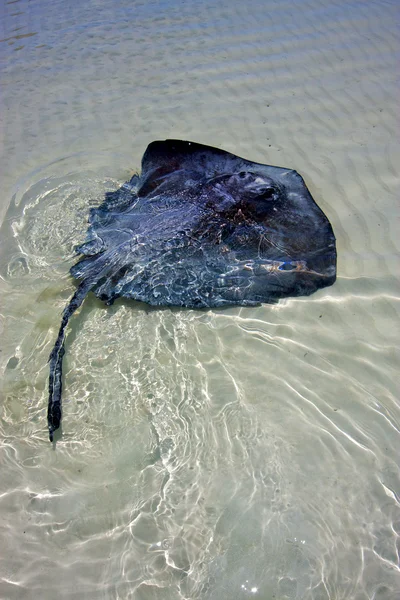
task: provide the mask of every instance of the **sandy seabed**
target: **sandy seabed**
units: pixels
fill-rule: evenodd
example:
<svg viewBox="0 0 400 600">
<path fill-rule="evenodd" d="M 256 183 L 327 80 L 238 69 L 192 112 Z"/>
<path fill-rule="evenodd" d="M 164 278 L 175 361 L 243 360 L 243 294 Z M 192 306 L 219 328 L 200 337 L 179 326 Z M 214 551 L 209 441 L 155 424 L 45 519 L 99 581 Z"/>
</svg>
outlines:
<svg viewBox="0 0 400 600">
<path fill-rule="evenodd" d="M 394 1 L 266 1 L 177 2 L 14 0 L 0 7 L 1 110 L 0 365 L 2 380 L 0 414 L 0 598 L 10 599 L 239 600 L 252 597 L 262 600 L 394 600 L 400 596 L 399 557 L 400 503 L 399 325 L 399 175 L 398 98 L 399 4 Z M 54 448 L 48 441 L 46 427 L 48 356 L 55 339 L 63 306 L 75 287 L 67 272 L 74 261 L 74 246 L 84 239 L 88 210 L 140 168 L 140 158 L 150 140 L 180 138 L 216 146 L 254 161 L 297 169 L 334 227 L 338 252 L 338 278 L 335 285 L 312 296 L 254 308 L 232 308 L 222 311 L 148 310 L 144 305 L 119 301 L 108 310 L 92 296 L 71 323 L 65 367 L 63 435 Z"/>
</svg>

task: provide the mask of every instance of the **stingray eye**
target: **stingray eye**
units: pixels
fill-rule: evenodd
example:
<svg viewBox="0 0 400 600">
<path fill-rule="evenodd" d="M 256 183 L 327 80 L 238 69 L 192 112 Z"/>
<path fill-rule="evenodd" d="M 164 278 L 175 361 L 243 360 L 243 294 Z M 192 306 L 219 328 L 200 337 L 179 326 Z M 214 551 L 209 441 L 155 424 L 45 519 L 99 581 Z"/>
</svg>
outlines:
<svg viewBox="0 0 400 600">
<path fill-rule="evenodd" d="M 247 175 L 247 173 L 242 171 L 243 172 L 239 172 L 239 178 L 241 179 L 245 179 Z"/>
<path fill-rule="evenodd" d="M 272 199 L 275 195 L 275 190 L 273 187 L 269 187 L 265 189 L 264 189 L 260 195 L 258 197 L 259 200 L 268 200 Z"/>
<path fill-rule="evenodd" d="M 286 261 L 282 263 L 281 263 L 278 268 L 281 271 L 291 271 L 296 270 L 297 266 L 296 262 L 290 261 Z"/>
</svg>

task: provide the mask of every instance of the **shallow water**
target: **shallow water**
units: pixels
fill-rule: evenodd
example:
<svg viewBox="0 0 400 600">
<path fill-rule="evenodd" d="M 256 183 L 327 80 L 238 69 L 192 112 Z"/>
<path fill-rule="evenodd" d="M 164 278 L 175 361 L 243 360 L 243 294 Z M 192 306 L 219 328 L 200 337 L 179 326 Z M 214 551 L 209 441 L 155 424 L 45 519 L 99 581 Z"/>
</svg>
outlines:
<svg viewBox="0 0 400 600">
<path fill-rule="evenodd" d="M 396 135 L 396 66 L 398 3 L 338 0 L 221 2 L 44 1 L 10 0 L 1 7 L 2 111 L 0 230 L 2 396 L 0 418 L 0 597 L 10 599 L 71 599 L 198 600 L 272 599 L 393 600 L 400 596 L 399 347 L 399 144 Z M 84 239 L 88 210 L 140 168 L 140 157 L 150 141 L 172 137 L 215 145 L 255 161 L 298 169 L 335 230 L 338 250 L 338 281 L 310 298 L 291 299 L 274 306 L 203 311 L 151 309 L 142 304 L 120 301 L 108 309 L 92 296 L 72 320 L 65 359 L 64 428 L 55 450 L 48 441 L 46 426 L 48 357 L 57 332 L 63 307 L 75 289 L 67 271 L 74 261 L 73 247 Z"/>
</svg>

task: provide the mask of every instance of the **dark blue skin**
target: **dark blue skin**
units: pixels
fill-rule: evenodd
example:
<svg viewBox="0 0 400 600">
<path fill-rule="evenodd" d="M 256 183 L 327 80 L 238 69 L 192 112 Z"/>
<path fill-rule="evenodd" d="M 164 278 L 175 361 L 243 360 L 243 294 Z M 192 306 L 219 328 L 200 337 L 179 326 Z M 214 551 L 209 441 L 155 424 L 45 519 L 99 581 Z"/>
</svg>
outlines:
<svg viewBox="0 0 400 600">
<path fill-rule="evenodd" d="M 89 290 L 108 305 L 120 297 L 143 301 L 151 305 L 207 308 L 234 305 L 248 306 L 276 302 L 282 297 L 308 295 L 319 289 L 333 284 L 336 278 L 336 253 L 335 238 L 329 221 L 313 200 L 302 178 L 296 171 L 254 163 L 218 149 L 186 141 L 167 140 L 151 142 L 142 158 L 142 175 L 134 177 L 115 192 L 106 194 L 105 202 L 98 208 L 91 210 L 86 242 L 76 249 L 84 257 L 71 269 L 71 273 L 80 283 L 72 299 L 64 311 L 58 337 L 50 357 L 48 421 L 50 441 L 61 420 L 62 363 L 66 326 L 71 315 L 81 305 Z"/>
</svg>

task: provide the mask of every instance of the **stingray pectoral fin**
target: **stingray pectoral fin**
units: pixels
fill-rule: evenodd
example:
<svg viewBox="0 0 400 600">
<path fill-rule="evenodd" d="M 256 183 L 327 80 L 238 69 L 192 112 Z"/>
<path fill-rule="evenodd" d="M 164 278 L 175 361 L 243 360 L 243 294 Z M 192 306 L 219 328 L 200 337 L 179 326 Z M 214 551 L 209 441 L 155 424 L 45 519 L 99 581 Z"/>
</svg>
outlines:
<svg viewBox="0 0 400 600">
<path fill-rule="evenodd" d="M 81 305 L 84 299 L 94 284 L 93 280 L 83 280 L 80 284 L 71 300 L 64 310 L 58 336 L 49 358 L 50 365 L 49 388 L 48 411 L 48 425 L 50 441 L 53 441 L 53 434 L 55 430 L 59 428 L 62 414 L 61 398 L 62 392 L 62 362 L 65 351 L 64 347 L 65 331 L 69 320 L 72 315 Z"/>
</svg>

